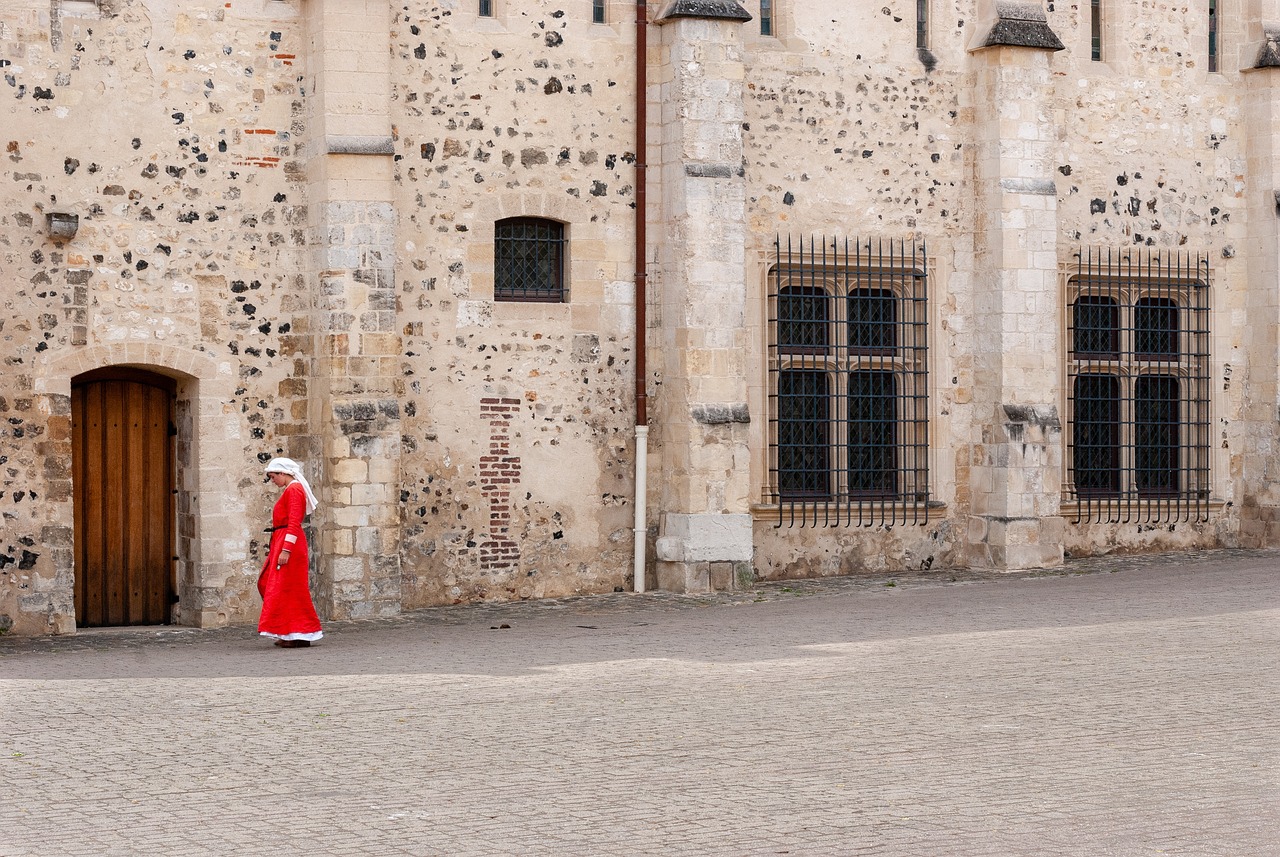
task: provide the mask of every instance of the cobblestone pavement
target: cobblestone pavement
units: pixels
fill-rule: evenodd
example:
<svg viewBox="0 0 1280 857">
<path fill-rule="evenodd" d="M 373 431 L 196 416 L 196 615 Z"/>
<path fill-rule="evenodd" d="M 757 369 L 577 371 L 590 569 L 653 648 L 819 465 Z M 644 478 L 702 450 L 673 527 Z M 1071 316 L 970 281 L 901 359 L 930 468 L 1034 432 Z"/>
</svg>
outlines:
<svg viewBox="0 0 1280 857">
<path fill-rule="evenodd" d="M 1275 679 L 1280 640 L 1280 552 L 1227 551 L 1151 558 L 1075 561 L 1062 573 L 1027 576 L 956 573 L 781 583 L 718 596 L 622 595 L 423 611 L 389 621 L 328 623 L 326 640 L 309 650 L 276 650 L 246 628 L 101 630 L 61 639 L 0 639 L 0 857 L 35 855 L 946 855 L 1280 855 L 1280 696 Z"/>
</svg>

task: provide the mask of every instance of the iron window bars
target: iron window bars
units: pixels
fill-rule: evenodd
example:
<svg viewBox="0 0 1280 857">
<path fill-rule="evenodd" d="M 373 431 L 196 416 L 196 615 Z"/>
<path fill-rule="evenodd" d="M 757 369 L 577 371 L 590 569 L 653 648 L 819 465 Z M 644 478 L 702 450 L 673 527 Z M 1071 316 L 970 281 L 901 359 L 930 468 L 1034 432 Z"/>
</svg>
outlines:
<svg viewBox="0 0 1280 857">
<path fill-rule="evenodd" d="M 1067 324 L 1067 497 L 1077 502 L 1076 522 L 1157 523 L 1207 519 L 1210 482 L 1209 267 L 1205 254 L 1088 248 L 1076 253 L 1077 271 L 1068 279 Z"/>
<path fill-rule="evenodd" d="M 495 224 L 494 297 L 496 301 L 564 302 L 566 298 L 564 270 L 566 242 L 563 223 L 540 218 L 521 217 L 501 220 Z"/>
<path fill-rule="evenodd" d="M 927 278 L 925 245 L 901 240 L 809 239 L 777 238 L 768 289 L 769 397 L 769 480 L 764 497 L 779 507 L 778 525 L 866 526 L 926 522 L 928 501 Z"/>
</svg>

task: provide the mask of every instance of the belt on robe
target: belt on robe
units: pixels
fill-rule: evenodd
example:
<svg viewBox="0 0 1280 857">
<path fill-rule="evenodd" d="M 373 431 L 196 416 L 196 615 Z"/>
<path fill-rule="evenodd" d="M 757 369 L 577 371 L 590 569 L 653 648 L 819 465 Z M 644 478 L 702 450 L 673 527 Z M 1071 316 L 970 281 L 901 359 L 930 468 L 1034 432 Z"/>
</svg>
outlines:
<svg viewBox="0 0 1280 857">
<path fill-rule="evenodd" d="M 278 526 L 274 526 L 264 529 L 263 532 L 267 533 L 271 533 L 278 530 L 286 529 L 288 525 L 280 525 Z"/>
</svg>

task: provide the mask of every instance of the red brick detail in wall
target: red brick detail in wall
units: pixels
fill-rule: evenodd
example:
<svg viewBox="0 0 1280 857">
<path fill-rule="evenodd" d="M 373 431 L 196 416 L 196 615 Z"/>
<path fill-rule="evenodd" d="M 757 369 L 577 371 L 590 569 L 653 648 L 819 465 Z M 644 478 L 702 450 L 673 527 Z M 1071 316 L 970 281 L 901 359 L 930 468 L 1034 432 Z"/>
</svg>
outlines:
<svg viewBox="0 0 1280 857">
<path fill-rule="evenodd" d="M 500 570 L 517 568 L 520 560 L 519 543 L 510 538 L 511 502 L 513 491 L 519 484 L 521 473 L 521 458 L 510 453 L 510 421 L 512 415 L 518 413 L 521 400 L 504 398 L 483 398 L 481 402 L 480 413 L 482 420 L 488 419 L 490 432 L 488 453 L 480 457 L 479 470 L 481 491 L 488 502 L 490 511 L 489 537 L 478 545 L 481 570 Z"/>
<path fill-rule="evenodd" d="M 235 160 L 233 165 L 242 166 L 252 166 L 268 168 L 278 167 L 280 158 L 276 157 L 249 157 Z"/>
</svg>

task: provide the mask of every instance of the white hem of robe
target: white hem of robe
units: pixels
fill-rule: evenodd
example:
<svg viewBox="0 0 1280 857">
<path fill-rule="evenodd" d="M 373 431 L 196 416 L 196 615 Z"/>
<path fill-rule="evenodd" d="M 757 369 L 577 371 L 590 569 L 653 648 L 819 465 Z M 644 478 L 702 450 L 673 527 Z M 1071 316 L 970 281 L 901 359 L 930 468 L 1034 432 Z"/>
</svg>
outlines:
<svg viewBox="0 0 1280 857">
<path fill-rule="evenodd" d="M 300 633 L 299 632 L 280 635 L 268 632 L 260 632 L 260 635 L 282 640 L 296 640 L 315 641 L 320 639 L 324 636 L 322 631 Z"/>
</svg>

